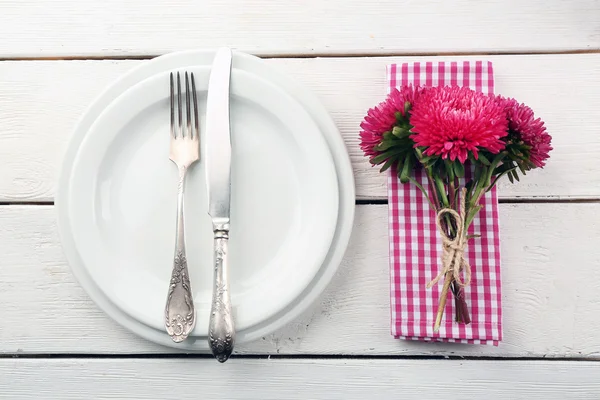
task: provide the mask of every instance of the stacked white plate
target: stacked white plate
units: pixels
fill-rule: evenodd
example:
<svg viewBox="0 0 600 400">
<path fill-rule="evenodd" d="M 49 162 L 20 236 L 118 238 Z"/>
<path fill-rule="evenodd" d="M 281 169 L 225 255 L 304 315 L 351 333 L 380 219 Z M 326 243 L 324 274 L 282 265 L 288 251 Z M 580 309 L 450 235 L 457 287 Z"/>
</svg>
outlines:
<svg viewBox="0 0 600 400">
<path fill-rule="evenodd" d="M 169 72 L 187 71 L 195 73 L 200 107 L 200 120 L 204 121 L 208 79 L 215 51 L 189 51 L 169 54 L 143 63 L 120 78 L 95 100 L 79 122 L 66 153 L 56 196 L 60 233 L 65 253 L 76 277 L 92 299 L 113 319 L 139 336 L 160 344 L 188 350 L 208 350 L 207 336 L 212 284 L 212 225 L 208 216 L 203 156 L 188 174 L 185 217 L 188 264 L 197 315 L 196 328 L 186 342 L 174 343 L 164 330 L 164 308 L 174 255 L 177 178 L 176 168 L 169 160 Z M 294 319 L 315 301 L 334 275 L 347 246 L 353 222 L 355 196 L 352 170 L 344 143 L 334 123 L 317 98 L 301 85 L 255 57 L 234 51 L 231 84 L 232 161 L 232 194 L 230 260 L 231 293 L 237 332 L 237 345 L 271 333 Z M 203 128 L 199 144 L 203 155 Z"/>
</svg>

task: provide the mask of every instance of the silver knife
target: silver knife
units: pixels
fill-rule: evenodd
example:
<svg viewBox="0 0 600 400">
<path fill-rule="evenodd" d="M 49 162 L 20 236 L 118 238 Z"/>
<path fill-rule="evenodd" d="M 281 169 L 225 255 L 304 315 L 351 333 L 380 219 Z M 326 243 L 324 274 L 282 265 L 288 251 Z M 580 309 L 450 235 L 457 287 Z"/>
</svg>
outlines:
<svg viewBox="0 0 600 400">
<path fill-rule="evenodd" d="M 206 156 L 206 177 L 209 207 L 208 212 L 212 219 L 214 236 L 214 273 L 213 294 L 209 325 L 208 341 L 213 354 L 219 362 L 226 362 L 233 350 L 235 341 L 235 332 L 229 288 L 228 267 L 228 248 L 230 217 L 230 176 L 231 150 L 229 110 L 230 81 L 232 58 L 232 51 L 228 48 L 222 48 L 217 51 L 211 70 L 208 87 L 206 117 L 206 136 L 205 140 Z"/>
</svg>

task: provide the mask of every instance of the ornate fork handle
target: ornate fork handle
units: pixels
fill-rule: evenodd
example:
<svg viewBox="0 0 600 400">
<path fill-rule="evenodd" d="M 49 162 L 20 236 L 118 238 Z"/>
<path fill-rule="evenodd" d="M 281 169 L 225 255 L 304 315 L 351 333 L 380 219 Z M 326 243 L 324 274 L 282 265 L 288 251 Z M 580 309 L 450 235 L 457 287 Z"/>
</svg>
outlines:
<svg viewBox="0 0 600 400">
<path fill-rule="evenodd" d="M 214 234 L 214 278 L 213 297 L 209 325 L 209 343 L 212 353 L 219 362 L 226 362 L 233 350 L 235 341 L 235 334 L 231 303 L 229 291 L 228 274 L 228 243 L 229 235 L 227 227 L 223 227 L 226 229 L 215 229 Z"/>
<path fill-rule="evenodd" d="M 185 248 L 183 210 L 183 205 L 185 178 L 186 168 L 180 168 L 180 174 L 178 195 L 177 216 L 176 248 L 172 273 L 165 310 L 165 326 L 168 333 L 175 342 L 180 342 L 186 339 L 195 326 L 195 312 L 188 271 Z"/>
</svg>

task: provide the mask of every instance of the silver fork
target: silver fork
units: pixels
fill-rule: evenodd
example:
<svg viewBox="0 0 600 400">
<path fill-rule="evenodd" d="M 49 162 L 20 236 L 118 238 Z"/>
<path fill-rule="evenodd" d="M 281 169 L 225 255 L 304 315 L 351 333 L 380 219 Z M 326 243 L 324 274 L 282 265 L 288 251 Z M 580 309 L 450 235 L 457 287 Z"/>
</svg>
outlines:
<svg viewBox="0 0 600 400">
<path fill-rule="evenodd" d="M 170 76 L 170 106 L 171 110 L 170 131 L 170 160 L 176 164 L 179 172 L 177 214 L 175 256 L 165 310 L 165 325 L 167 332 L 172 338 L 174 342 L 180 342 L 186 339 L 195 326 L 195 312 L 187 265 L 184 232 L 184 193 L 186 172 L 199 158 L 199 131 L 198 106 L 194 76 L 191 74 L 191 89 L 187 71 L 185 77 L 185 93 L 186 125 L 183 124 L 183 110 L 180 73 L 177 73 L 177 95 L 175 95 L 175 85 L 173 72 Z M 175 107 L 178 115 L 177 126 L 175 119 Z M 191 108 L 192 98 L 193 100 L 193 124 Z"/>
</svg>

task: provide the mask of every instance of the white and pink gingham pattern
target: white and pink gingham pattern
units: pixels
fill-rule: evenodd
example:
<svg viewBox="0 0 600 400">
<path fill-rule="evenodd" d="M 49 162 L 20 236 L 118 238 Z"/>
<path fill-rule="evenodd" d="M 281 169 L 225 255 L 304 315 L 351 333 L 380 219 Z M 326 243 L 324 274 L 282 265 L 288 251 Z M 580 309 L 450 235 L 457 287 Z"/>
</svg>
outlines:
<svg viewBox="0 0 600 400">
<path fill-rule="evenodd" d="M 481 234 L 480 238 L 470 239 L 466 254 L 472 269 L 471 284 L 465 288 L 465 294 L 472 321 L 468 326 L 454 322 L 454 298 L 450 292 L 440 330 L 434 334 L 433 327 L 443 280 L 429 290 L 425 286 L 436 276 L 440 268 L 441 244 L 435 224 L 435 213 L 419 189 L 412 184 L 401 184 L 394 172 L 390 172 L 388 180 L 391 299 L 391 330 L 394 337 L 403 339 L 497 345 L 502 338 L 499 223 L 497 193 L 495 187 L 482 200 L 483 208 L 470 227 L 469 234 Z M 493 93 L 493 71 L 491 62 L 466 62 L 454 62 L 393 64 L 388 66 L 387 73 L 390 90 L 409 83 L 422 86 L 455 85 L 466 86 L 485 93 Z M 429 185 L 425 175 L 416 170 L 416 179 L 429 191 Z"/>
</svg>

